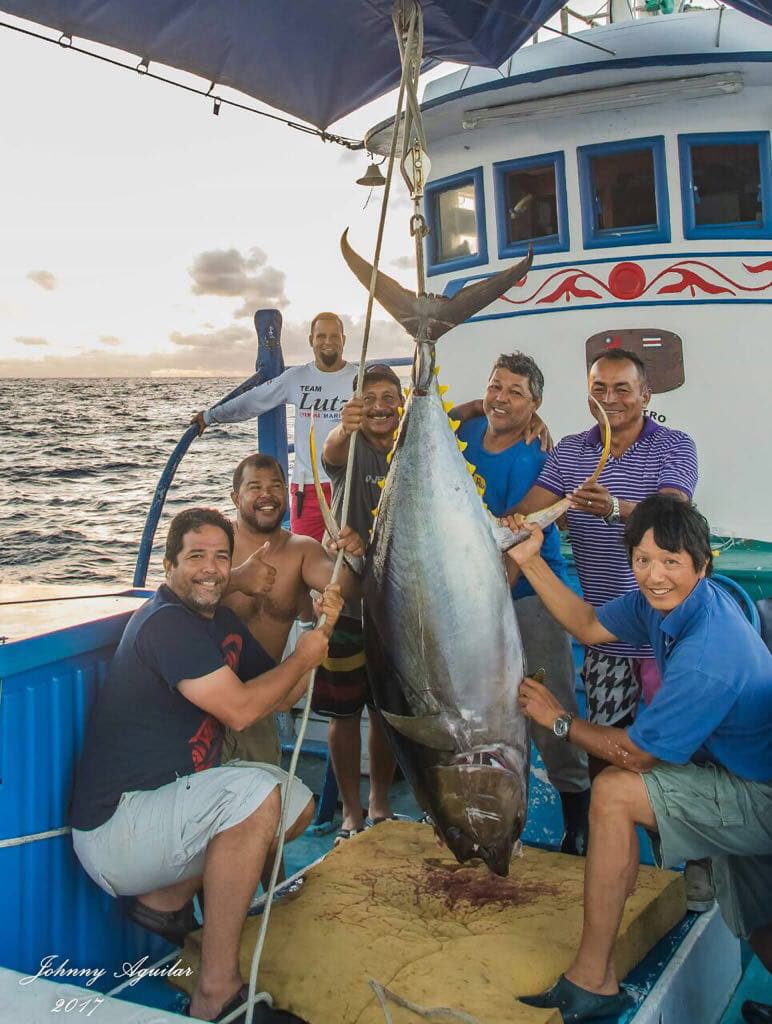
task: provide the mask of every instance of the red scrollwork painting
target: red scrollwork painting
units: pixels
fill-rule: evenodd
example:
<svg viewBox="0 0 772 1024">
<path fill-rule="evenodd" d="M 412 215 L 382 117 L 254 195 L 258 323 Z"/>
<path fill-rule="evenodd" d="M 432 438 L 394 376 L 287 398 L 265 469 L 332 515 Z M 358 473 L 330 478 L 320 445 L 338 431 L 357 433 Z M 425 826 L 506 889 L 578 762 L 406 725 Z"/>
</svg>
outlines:
<svg viewBox="0 0 772 1024">
<path fill-rule="evenodd" d="M 680 295 L 696 298 L 703 295 L 716 296 L 735 296 L 772 290 L 772 260 L 755 265 L 743 263 L 742 267 L 749 274 L 767 274 L 769 279 L 758 285 L 744 284 L 731 278 L 708 262 L 694 259 L 680 260 L 657 272 L 648 281 L 645 268 L 634 262 L 628 261 L 613 265 L 606 280 L 586 269 L 575 267 L 560 268 L 551 274 L 526 297 L 514 299 L 510 294 L 502 296 L 503 301 L 513 305 L 569 303 L 574 299 L 594 298 L 598 299 L 611 298 L 623 301 L 633 301 L 647 295 Z M 514 286 L 519 290 L 528 287 L 528 275 Z"/>
</svg>

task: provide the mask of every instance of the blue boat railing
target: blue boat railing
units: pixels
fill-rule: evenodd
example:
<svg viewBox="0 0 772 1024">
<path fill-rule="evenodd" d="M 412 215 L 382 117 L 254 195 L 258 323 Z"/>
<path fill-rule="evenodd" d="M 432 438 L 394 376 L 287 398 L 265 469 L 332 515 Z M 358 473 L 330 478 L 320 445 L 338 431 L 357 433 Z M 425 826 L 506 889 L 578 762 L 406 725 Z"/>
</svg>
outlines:
<svg viewBox="0 0 772 1024">
<path fill-rule="evenodd" d="M 146 581 L 156 530 L 162 514 L 167 494 L 180 463 L 200 431 L 196 424 L 190 424 L 170 455 L 157 483 L 144 526 L 136 561 L 133 582 L 134 587 L 144 587 Z M 282 317 L 278 309 L 257 310 L 254 319 L 258 342 L 256 364 L 256 372 L 237 387 L 226 394 L 217 404 L 230 400 L 258 385 L 274 378 L 284 371 L 285 367 L 281 344 Z M 287 475 L 289 454 L 294 452 L 294 445 L 288 442 L 286 415 L 286 407 L 282 405 L 258 417 L 257 425 L 258 449 L 261 453 L 271 455 L 279 461 Z M 408 366 L 412 364 L 412 357 L 396 357 L 371 361 L 392 366 Z"/>
</svg>

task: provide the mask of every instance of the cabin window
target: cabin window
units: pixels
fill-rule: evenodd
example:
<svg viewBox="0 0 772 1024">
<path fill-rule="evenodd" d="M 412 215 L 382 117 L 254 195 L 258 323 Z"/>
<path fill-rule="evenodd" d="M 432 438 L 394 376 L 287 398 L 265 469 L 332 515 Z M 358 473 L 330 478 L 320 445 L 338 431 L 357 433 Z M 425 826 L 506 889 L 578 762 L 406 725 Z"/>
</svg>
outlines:
<svg viewBox="0 0 772 1024">
<path fill-rule="evenodd" d="M 519 160 L 494 164 L 499 258 L 524 254 L 531 245 L 536 251 L 549 252 L 569 249 L 568 219 L 566 212 L 565 164 L 563 153 L 556 152 Z"/>
<path fill-rule="evenodd" d="M 739 238 L 772 237 L 772 176 L 770 172 L 770 135 L 766 132 L 755 133 L 699 134 L 679 136 L 684 229 L 685 238 Z"/>
<path fill-rule="evenodd" d="M 578 147 L 578 153 L 584 239 L 585 247 L 592 248 L 671 241 L 663 136 L 622 142 Z"/>
<path fill-rule="evenodd" d="M 444 273 L 488 263 L 482 168 L 477 169 L 433 182 L 426 188 L 426 214 L 430 233 L 427 239 L 427 273 L 432 274 Z"/>
</svg>

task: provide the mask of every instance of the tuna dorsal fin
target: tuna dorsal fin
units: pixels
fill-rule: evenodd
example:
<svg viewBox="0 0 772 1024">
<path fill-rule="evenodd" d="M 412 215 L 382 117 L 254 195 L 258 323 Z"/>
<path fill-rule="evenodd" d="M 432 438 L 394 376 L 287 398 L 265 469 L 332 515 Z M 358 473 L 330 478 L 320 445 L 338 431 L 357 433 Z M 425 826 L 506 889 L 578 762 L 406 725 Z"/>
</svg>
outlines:
<svg viewBox="0 0 772 1024">
<path fill-rule="evenodd" d="M 530 249 L 528 255 L 516 265 L 484 279 L 467 285 L 451 298 L 434 295 L 417 295 L 380 271 L 376 274 L 375 296 L 387 312 L 416 340 L 437 341 L 442 335 L 478 312 L 504 293 L 526 274 L 531 267 L 533 253 Z M 349 244 L 345 230 L 340 243 L 344 260 L 363 286 L 369 289 L 373 266 L 356 253 Z"/>
<path fill-rule="evenodd" d="M 457 748 L 453 739 L 441 717 L 437 715 L 419 717 L 403 716 L 384 711 L 380 711 L 382 715 L 392 728 L 413 742 L 438 751 L 453 751 Z"/>
</svg>

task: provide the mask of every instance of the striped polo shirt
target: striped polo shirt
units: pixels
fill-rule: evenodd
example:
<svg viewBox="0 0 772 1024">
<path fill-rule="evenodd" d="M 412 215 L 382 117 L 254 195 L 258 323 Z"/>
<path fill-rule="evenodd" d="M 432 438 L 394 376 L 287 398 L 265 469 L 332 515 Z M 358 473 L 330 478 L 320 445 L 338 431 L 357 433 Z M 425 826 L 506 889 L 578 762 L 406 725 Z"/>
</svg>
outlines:
<svg viewBox="0 0 772 1024">
<path fill-rule="evenodd" d="M 638 502 L 662 489 L 675 488 L 692 497 L 697 482 L 698 470 L 696 449 L 692 438 L 684 432 L 665 428 L 646 416 L 639 438 L 617 459 L 611 454 L 598 480 L 617 499 Z M 578 574 L 585 600 L 597 607 L 623 594 L 638 589 L 623 542 L 624 523 L 609 525 L 601 518 L 573 508 L 567 514 L 569 533 Z M 552 451 L 535 484 L 562 497 L 583 483 L 595 471 L 602 449 L 600 429 L 597 425 L 590 430 L 564 437 Z M 653 657 L 651 647 L 622 643 L 599 645 L 597 649 L 616 656 Z"/>
</svg>

